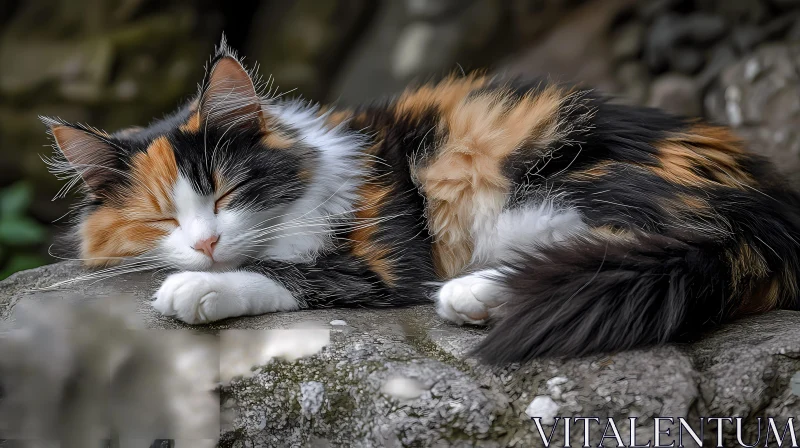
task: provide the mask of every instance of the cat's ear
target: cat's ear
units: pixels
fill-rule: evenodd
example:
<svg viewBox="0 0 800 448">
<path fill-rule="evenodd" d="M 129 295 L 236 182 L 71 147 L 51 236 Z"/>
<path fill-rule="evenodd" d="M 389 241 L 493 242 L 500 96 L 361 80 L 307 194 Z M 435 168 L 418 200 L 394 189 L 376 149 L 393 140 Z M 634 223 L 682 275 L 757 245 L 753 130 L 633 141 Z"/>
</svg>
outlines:
<svg viewBox="0 0 800 448">
<path fill-rule="evenodd" d="M 117 150 L 107 137 L 98 131 L 70 125 L 58 120 L 45 117 L 40 117 L 43 123 L 48 127 L 58 149 L 64 157 L 69 166 L 58 166 L 57 161 L 50 165 L 59 174 L 70 170 L 78 173 L 90 190 L 95 190 L 116 178 L 117 169 L 115 169 L 119 155 Z"/>
<path fill-rule="evenodd" d="M 224 129 L 243 126 L 262 126 L 262 112 L 261 101 L 257 93 L 251 77 L 227 45 L 224 36 L 206 77 L 201 95 L 199 109 L 201 121 Z"/>
</svg>

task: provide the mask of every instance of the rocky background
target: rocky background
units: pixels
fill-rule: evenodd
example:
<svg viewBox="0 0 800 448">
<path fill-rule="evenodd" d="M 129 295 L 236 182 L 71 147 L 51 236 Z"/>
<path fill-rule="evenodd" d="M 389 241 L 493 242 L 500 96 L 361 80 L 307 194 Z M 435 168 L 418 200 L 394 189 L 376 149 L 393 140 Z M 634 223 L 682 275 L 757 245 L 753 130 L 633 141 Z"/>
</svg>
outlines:
<svg viewBox="0 0 800 448">
<path fill-rule="evenodd" d="M 223 31 L 250 63 L 259 62 L 261 75 L 272 75 L 283 90 L 321 101 L 351 104 L 400 91 L 406 83 L 460 70 L 485 69 L 499 73 L 543 76 L 578 82 L 618 96 L 620 101 L 661 107 L 676 112 L 732 125 L 755 149 L 776 158 L 781 168 L 794 177 L 800 163 L 797 125 L 800 106 L 800 1 L 790 0 L 322 0 L 213 2 L 205 0 L 0 0 L 0 276 L 53 260 L 46 253 L 52 237 L 67 225 L 70 200 L 50 201 L 61 185 L 47 173 L 39 155 L 48 153 L 48 141 L 36 115 L 55 115 L 109 130 L 147 122 L 170 111 L 183 98 L 194 92 L 205 62 Z"/>
</svg>

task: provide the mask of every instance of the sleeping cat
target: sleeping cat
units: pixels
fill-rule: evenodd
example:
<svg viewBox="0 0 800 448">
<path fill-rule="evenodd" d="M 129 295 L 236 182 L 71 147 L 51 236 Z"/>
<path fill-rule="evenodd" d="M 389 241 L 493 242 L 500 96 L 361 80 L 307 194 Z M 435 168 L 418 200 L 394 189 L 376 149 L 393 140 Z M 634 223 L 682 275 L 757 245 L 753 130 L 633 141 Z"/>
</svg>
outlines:
<svg viewBox="0 0 800 448">
<path fill-rule="evenodd" d="M 765 160 L 748 153 L 726 129 L 648 109 L 612 104 L 588 91 L 540 82 L 506 81 L 480 75 L 450 77 L 441 82 L 410 88 L 394 99 L 347 110 L 324 109 L 302 100 L 286 100 L 265 95 L 222 39 L 196 97 L 173 114 L 145 127 L 110 134 L 85 126 L 45 117 L 60 154 L 51 163 L 57 174 L 74 174 L 86 191 L 75 233 L 87 265 L 105 265 L 129 258 L 143 266 L 153 259 L 182 271 L 169 276 L 154 295 L 153 308 L 192 325 L 244 315 L 322 307 L 390 307 L 435 302 L 440 316 L 457 324 L 498 322 L 476 351 L 488 362 L 520 361 L 540 356 L 576 356 L 680 340 L 730 318 L 780 307 L 799 309 L 800 200 Z"/>
</svg>

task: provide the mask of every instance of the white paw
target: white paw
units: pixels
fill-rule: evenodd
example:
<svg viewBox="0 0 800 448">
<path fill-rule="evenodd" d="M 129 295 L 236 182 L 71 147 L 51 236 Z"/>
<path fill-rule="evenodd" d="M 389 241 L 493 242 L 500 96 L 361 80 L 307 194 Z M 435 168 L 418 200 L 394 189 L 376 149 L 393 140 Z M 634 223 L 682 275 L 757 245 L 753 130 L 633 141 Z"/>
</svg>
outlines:
<svg viewBox="0 0 800 448">
<path fill-rule="evenodd" d="M 189 324 L 198 324 L 210 322 L 232 316 L 233 310 L 229 309 L 236 299 L 232 297 L 224 297 L 226 288 L 214 273 L 198 272 L 183 272 L 169 276 L 155 294 L 152 306 L 164 315 L 174 317 Z"/>
<path fill-rule="evenodd" d="M 507 294 L 496 282 L 486 277 L 498 273 L 493 270 L 488 270 L 453 279 L 445 283 L 437 294 L 437 312 L 442 317 L 458 324 L 468 323 L 480 325 L 485 323 L 491 317 L 495 316 L 499 311 L 500 306 L 507 302 Z"/>
</svg>

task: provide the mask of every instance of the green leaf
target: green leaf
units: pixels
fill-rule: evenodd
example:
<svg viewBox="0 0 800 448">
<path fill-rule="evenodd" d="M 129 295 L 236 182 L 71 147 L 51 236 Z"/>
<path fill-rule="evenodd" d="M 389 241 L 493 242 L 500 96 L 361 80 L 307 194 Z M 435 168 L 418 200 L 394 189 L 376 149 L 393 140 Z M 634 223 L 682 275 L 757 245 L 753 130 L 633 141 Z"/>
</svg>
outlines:
<svg viewBox="0 0 800 448">
<path fill-rule="evenodd" d="M 46 232 L 43 226 L 29 217 L 21 216 L 10 216 L 0 220 L 0 242 L 10 246 L 20 246 L 37 244 L 43 242 L 46 236 Z"/>
<path fill-rule="evenodd" d="M 41 256 L 28 254 L 18 254 L 13 256 L 2 270 L 0 270 L 0 280 L 4 279 L 16 272 L 41 266 L 47 263 L 47 260 Z"/>
<path fill-rule="evenodd" d="M 33 190 L 30 184 L 24 181 L 20 181 L 0 191 L 0 219 L 4 220 L 10 217 L 22 215 L 31 203 L 33 198 Z"/>
</svg>

